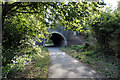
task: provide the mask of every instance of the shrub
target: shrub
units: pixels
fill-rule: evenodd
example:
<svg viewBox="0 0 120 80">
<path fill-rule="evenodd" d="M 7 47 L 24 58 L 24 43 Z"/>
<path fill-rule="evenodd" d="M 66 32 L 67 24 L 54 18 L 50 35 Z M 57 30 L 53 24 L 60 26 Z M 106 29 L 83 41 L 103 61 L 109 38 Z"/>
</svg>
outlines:
<svg viewBox="0 0 120 80">
<path fill-rule="evenodd" d="M 77 55 L 76 57 L 77 59 L 81 59 L 81 56 Z"/>
<path fill-rule="evenodd" d="M 72 44 L 71 49 L 73 49 L 77 51 L 83 50 L 85 47 L 85 45 L 73 45 Z"/>
<path fill-rule="evenodd" d="M 88 51 L 87 53 L 86 51 L 86 56 L 92 56 L 93 54 L 93 52 L 92 51 Z"/>
</svg>

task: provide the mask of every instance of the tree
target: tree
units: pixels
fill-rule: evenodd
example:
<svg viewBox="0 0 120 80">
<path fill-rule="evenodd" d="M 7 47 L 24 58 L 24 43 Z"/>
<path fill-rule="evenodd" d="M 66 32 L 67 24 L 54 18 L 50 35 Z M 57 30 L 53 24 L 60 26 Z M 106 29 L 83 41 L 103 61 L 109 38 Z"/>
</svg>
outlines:
<svg viewBox="0 0 120 80">
<path fill-rule="evenodd" d="M 120 1 L 118 1 L 117 10 L 120 11 Z"/>
<path fill-rule="evenodd" d="M 93 2 L 88 2 L 90 3 L 84 2 L 79 2 L 81 3 L 74 2 L 70 2 L 67 4 L 66 4 L 62 2 L 3 2 L 2 5 L 3 6 L 2 11 L 2 18 L 3 36 L 2 40 L 3 42 L 3 52 L 2 56 L 3 72 L 4 77 L 8 74 L 11 66 L 9 65 L 14 62 L 11 60 L 13 60 L 16 55 L 31 54 L 36 53 L 33 51 L 37 51 L 36 45 L 34 45 L 34 41 L 39 40 L 40 36 L 42 38 L 46 38 L 46 35 L 48 35 L 47 28 L 48 30 L 49 26 L 55 27 L 56 22 L 58 21 L 65 26 L 66 30 L 69 29 L 75 29 L 79 31 L 85 24 L 85 22 L 89 20 L 89 16 L 92 15 L 92 12 L 96 12 L 100 10 L 98 9 L 97 9 L 101 3 Z M 46 19 L 47 19 L 52 23 L 47 22 Z"/>
<path fill-rule="evenodd" d="M 115 54 L 112 49 L 113 48 L 110 48 L 109 44 L 111 43 L 109 43 L 112 39 L 113 34 L 117 31 L 117 33 L 120 26 L 120 15 L 117 13 L 116 12 L 110 13 L 110 10 L 109 9 L 105 11 L 101 11 L 101 13 L 94 15 L 94 17 L 92 21 L 91 22 L 91 28 L 94 34 L 96 39 L 97 39 L 98 46 L 101 47 L 98 49 L 106 55 L 108 54 L 109 55 L 115 55 Z"/>
</svg>

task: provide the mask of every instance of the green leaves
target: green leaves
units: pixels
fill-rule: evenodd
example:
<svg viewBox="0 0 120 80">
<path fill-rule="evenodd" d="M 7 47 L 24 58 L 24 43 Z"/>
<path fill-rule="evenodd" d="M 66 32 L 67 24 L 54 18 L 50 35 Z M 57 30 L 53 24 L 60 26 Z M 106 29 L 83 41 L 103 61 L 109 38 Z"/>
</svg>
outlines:
<svg viewBox="0 0 120 80">
<path fill-rule="evenodd" d="M 91 28 L 97 40 L 97 44 L 99 44 L 100 48 L 100 50 L 104 50 L 103 51 L 107 50 L 107 51 L 111 50 L 109 46 L 110 44 L 108 43 L 112 40 L 112 36 L 114 32 L 115 33 L 119 27 L 120 26 L 119 23 L 119 19 L 117 18 L 120 18 L 120 16 L 114 12 L 110 12 L 110 11 L 108 8 L 107 11 L 102 11 L 101 9 L 100 13 L 95 13 L 92 17 L 91 15 L 92 19 L 91 17 L 91 23 L 90 24 L 92 25 Z M 106 54 L 108 53 L 106 52 L 102 52 Z"/>
<path fill-rule="evenodd" d="M 3 42 L 2 45 L 3 45 L 3 54 L 2 54 L 3 59 L 2 60 L 3 60 L 2 65 L 5 66 L 2 68 L 5 69 L 5 67 L 7 67 L 7 65 L 12 64 L 12 59 L 14 59 L 14 57 L 17 55 L 18 56 L 18 55 L 23 55 L 23 54 L 34 54 L 40 52 L 40 50 L 37 47 L 35 47 L 35 42 L 36 40 L 40 40 L 38 42 L 41 42 L 41 40 L 39 39 L 41 37 L 41 38 L 45 38 L 45 35 L 47 35 L 49 33 L 47 32 L 48 26 L 50 25 L 46 21 L 44 17 L 44 13 L 42 12 L 41 13 L 33 13 L 31 14 L 31 13 L 27 13 L 26 14 L 24 12 L 32 12 L 37 10 L 39 12 L 39 11 L 44 10 L 41 7 L 44 7 L 41 5 L 41 7 L 40 8 L 38 8 L 38 5 L 39 5 L 38 3 L 35 3 L 36 5 L 32 6 L 32 7 L 26 6 L 26 7 L 21 7 L 19 9 L 16 10 L 24 13 L 17 13 L 16 12 L 14 14 L 10 14 L 6 17 L 4 22 L 5 25 L 4 25 L 4 27 L 3 27 L 3 38 L 2 39 L 3 39 Z M 6 73 L 3 73 L 3 77 L 7 76 L 7 74 L 9 73 L 9 69 L 3 70 L 6 71 Z M 18 66 L 22 66 L 23 63 L 25 62 L 20 58 L 20 64 L 18 64 Z M 30 5 L 29 3 L 25 3 L 25 4 L 24 3 L 21 3 L 21 5 Z M 39 10 L 41 8 L 41 10 Z M 34 52 L 35 50 L 36 52 Z M 16 54 L 16 53 L 18 53 Z M 23 62 L 21 63 L 21 62 Z M 40 3 L 41 4 L 41 3 Z M 34 7 L 34 8 L 33 7 Z M 13 10 L 13 9 L 12 9 Z"/>
<path fill-rule="evenodd" d="M 105 12 L 100 11 L 100 9 L 98 3 L 94 2 L 95 3 L 89 2 L 70 2 L 67 4 L 60 2 L 40 2 L 32 3 L 30 2 L 26 3 L 22 2 L 22 3 L 16 4 L 13 8 L 9 9 L 10 10 L 5 13 L 7 13 L 6 17 L 4 22 L 3 33 L 3 48 L 4 63 L 2 64 L 6 65 L 7 63 L 7 59 L 6 59 L 8 55 L 11 56 L 8 60 L 9 61 L 13 59 L 15 53 L 13 49 L 16 48 L 18 53 L 27 53 L 31 54 L 31 50 L 32 52 L 35 48 L 34 42 L 37 40 L 39 42 L 41 42 L 42 41 L 38 38 L 48 38 L 45 36 L 49 35 L 48 31 L 46 30 L 50 27 L 55 28 L 56 26 L 54 25 L 58 22 L 64 26 L 66 30 L 70 29 L 80 31 L 84 31 L 89 29 L 88 26 L 89 28 L 88 24 L 92 24 L 91 25 L 92 30 L 89 31 L 94 31 L 97 35 L 99 34 L 100 35 L 99 37 L 104 37 L 103 35 L 104 33 L 108 33 L 106 36 L 110 35 L 109 32 L 111 33 L 115 31 L 114 30 L 120 26 L 120 21 L 118 17 L 120 16 L 116 13 L 116 15 L 112 14 L 109 14 Z M 9 7 L 9 6 L 4 4 L 4 6 Z M 99 40 L 98 37 L 98 36 L 95 37 Z M 3 10 L 3 14 L 4 12 L 6 10 Z M 13 4 L 15 3 L 11 3 L 9 4 Z M 13 11 L 9 11 L 12 10 L 15 10 Z M 9 12 L 9 15 L 8 13 L 7 12 Z M 114 29 L 113 27 L 114 25 Z"/>
</svg>

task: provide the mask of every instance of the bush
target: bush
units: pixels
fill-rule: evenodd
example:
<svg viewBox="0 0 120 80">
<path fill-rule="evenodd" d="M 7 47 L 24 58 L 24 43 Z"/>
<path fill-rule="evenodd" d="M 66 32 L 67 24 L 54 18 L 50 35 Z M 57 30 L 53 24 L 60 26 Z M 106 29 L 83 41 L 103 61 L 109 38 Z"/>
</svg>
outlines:
<svg viewBox="0 0 120 80">
<path fill-rule="evenodd" d="M 85 45 L 73 45 L 72 44 L 71 49 L 78 51 L 83 50 L 85 47 Z"/>
<path fill-rule="evenodd" d="M 41 48 L 37 46 L 35 47 L 31 50 L 31 53 L 21 54 L 16 55 L 12 58 L 10 63 L 8 63 L 4 66 L 2 66 L 2 74 L 3 78 L 8 78 L 11 73 L 17 70 L 19 70 L 23 67 L 29 62 L 33 59 L 35 58 L 36 54 L 41 52 Z M 14 53 L 13 52 L 13 54 L 14 54 Z"/>
<path fill-rule="evenodd" d="M 77 59 L 81 59 L 81 56 L 77 55 L 76 57 Z"/>
<path fill-rule="evenodd" d="M 114 38 L 113 36 L 115 36 L 120 33 L 118 29 L 119 29 L 120 25 L 120 15 L 116 12 L 110 12 L 110 9 L 109 9 L 105 11 L 102 11 L 98 14 L 92 16 L 94 16 L 93 20 L 91 24 L 91 31 L 93 31 L 93 35 L 95 36 L 97 43 L 97 44 L 99 47 L 99 51 L 100 51 L 106 55 L 109 54 L 107 55 L 112 55 L 116 53 L 113 52 L 108 50 L 111 50 L 110 45 L 110 41 L 115 39 Z M 116 33 L 118 34 L 115 34 Z"/>
<path fill-rule="evenodd" d="M 91 51 L 87 52 L 86 51 L 86 56 L 92 56 L 93 54 L 93 52 Z"/>
</svg>

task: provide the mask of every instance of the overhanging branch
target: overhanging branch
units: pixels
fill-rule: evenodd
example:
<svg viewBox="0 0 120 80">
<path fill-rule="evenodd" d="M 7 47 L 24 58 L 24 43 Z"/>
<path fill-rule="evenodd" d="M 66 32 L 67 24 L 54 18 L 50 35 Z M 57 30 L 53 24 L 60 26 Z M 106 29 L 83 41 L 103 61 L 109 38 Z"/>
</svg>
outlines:
<svg viewBox="0 0 120 80">
<path fill-rule="evenodd" d="M 14 12 L 21 13 L 42 13 L 40 12 L 24 12 L 16 11 Z"/>
</svg>

